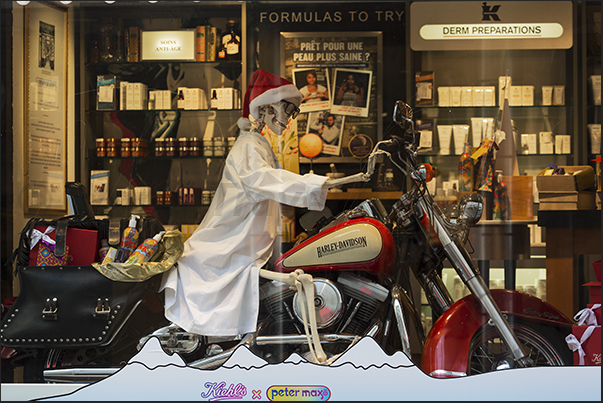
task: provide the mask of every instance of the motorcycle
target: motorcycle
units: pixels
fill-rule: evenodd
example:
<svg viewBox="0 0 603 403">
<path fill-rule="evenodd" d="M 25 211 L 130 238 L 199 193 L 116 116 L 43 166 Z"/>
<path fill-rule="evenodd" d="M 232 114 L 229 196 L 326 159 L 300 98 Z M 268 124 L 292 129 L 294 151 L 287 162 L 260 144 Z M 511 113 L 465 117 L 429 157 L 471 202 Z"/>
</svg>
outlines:
<svg viewBox="0 0 603 403">
<path fill-rule="evenodd" d="M 405 175 L 404 192 L 388 211 L 380 199 L 368 199 L 334 217 L 328 214 L 303 220 L 307 235 L 276 260 L 270 270 L 261 270 L 260 297 L 260 313 L 256 332 L 227 338 L 203 336 L 187 332 L 173 324 L 162 327 L 140 339 L 138 349 L 151 337 L 157 337 L 167 353 L 177 353 L 192 367 L 210 369 L 221 366 L 241 344 L 271 364 L 281 362 L 294 353 L 319 364 L 328 365 L 363 337 L 373 337 L 387 353 L 402 351 L 428 375 L 440 378 L 465 376 L 512 368 L 568 365 L 572 364 L 572 352 L 567 348 L 564 338 L 570 333 L 573 322 L 553 306 L 538 298 L 515 290 L 488 289 L 466 246 L 470 228 L 481 219 L 484 202 L 477 193 L 466 195 L 458 202 L 456 218 L 447 216 L 434 201 L 425 184 L 433 177 L 433 167 L 417 161 L 418 136 L 414 126 L 412 107 L 399 100 L 394 106 L 393 121 L 404 134 L 387 136 L 376 144 L 369 158 L 367 172 L 333 180 L 332 186 L 369 180 L 379 155 L 385 156 Z M 45 369 L 43 378 L 50 382 L 88 382 L 100 379 L 117 371 L 118 367 L 68 368 Z M 449 263 L 472 293 L 455 302 L 441 279 L 445 260 Z M 434 323 L 427 335 L 422 324 L 415 293 L 416 283 L 424 292 L 433 315 Z M 411 272 L 417 282 L 411 281 Z"/>
</svg>

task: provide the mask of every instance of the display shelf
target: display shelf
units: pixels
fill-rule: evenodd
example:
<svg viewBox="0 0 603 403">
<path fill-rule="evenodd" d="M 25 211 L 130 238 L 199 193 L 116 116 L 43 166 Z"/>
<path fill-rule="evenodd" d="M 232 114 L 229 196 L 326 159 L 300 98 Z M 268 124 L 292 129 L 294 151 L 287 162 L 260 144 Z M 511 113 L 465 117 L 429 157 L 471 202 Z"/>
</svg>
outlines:
<svg viewBox="0 0 603 403">
<path fill-rule="evenodd" d="M 141 47 L 140 61 L 126 61 L 126 46 L 118 39 L 128 27 L 137 26 L 141 31 L 157 29 L 150 26 L 152 18 L 164 18 L 171 10 L 171 6 L 163 3 L 141 14 L 138 6 L 120 5 L 117 24 L 109 22 L 117 17 L 115 11 L 102 6 L 86 4 L 78 9 L 79 29 L 83 39 L 79 53 L 80 64 L 77 69 L 79 87 L 76 102 L 81 120 L 79 142 L 82 183 L 89 183 L 91 170 L 109 170 L 110 191 L 131 186 L 147 186 L 151 188 L 153 202 L 157 190 L 176 189 L 181 186 L 200 188 L 216 188 L 226 156 L 204 156 L 201 143 L 199 156 L 178 155 L 178 143 L 175 156 L 155 156 L 153 139 L 158 137 L 189 138 L 220 137 L 226 139 L 237 135 L 236 121 L 240 117 L 241 109 L 212 109 L 210 104 L 211 90 L 215 88 L 233 88 L 240 90 L 246 79 L 244 60 L 226 60 L 220 59 L 208 61 L 182 60 L 150 60 Z M 111 110 L 97 110 L 97 79 L 103 75 L 115 76 L 117 82 L 141 83 L 146 85 L 146 91 L 168 90 L 172 93 L 171 104 L 163 104 L 168 109 L 120 109 L 119 104 Z M 163 19 L 162 31 L 191 29 L 206 24 L 223 30 L 230 18 L 243 22 L 243 4 L 234 2 L 205 2 L 201 5 L 180 5 L 182 11 L 187 11 L 187 19 Z M 115 217 L 128 215 L 130 210 L 138 210 L 157 215 L 163 224 L 199 223 L 207 210 L 207 205 L 152 204 L 148 205 L 126 205 L 96 206 L 95 210 Z M 96 157 L 96 138 L 139 138 L 148 144 L 148 156 L 121 157 L 119 146 L 115 157 Z M 177 109 L 175 95 L 180 88 L 199 88 L 204 90 L 208 105 L 202 109 Z M 110 39 L 98 35 L 108 26 L 112 35 Z M 114 95 L 118 104 L 121 100 L 118 84 Z M 116 52 L 113 60 L 107 60 L 107 50 Z M 242 37 L 241 54 L 245 54 L 245 38 Z M 115 194 L 109 193 L 110 200 L 114 200 Z"/>
</svg>

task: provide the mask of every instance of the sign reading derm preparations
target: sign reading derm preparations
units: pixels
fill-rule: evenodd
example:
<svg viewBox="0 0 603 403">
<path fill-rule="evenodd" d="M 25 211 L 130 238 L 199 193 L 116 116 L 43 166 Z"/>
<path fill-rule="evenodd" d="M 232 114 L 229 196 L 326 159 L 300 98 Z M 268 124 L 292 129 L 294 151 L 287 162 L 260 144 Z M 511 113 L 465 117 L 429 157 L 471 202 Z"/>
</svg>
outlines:
<svg viewBox="0 0 603 403">
<path fill-rule="evenodd" d="M 472 1 L 458 2 L 412 2 L 411 7 L 411 48 L 416 51 L 435 50 L 472 50 L 495 49 L 566 49 L 572 47 L 572 4 L 568 1 L 492 1 L 476 2 Z"/>
</svg>

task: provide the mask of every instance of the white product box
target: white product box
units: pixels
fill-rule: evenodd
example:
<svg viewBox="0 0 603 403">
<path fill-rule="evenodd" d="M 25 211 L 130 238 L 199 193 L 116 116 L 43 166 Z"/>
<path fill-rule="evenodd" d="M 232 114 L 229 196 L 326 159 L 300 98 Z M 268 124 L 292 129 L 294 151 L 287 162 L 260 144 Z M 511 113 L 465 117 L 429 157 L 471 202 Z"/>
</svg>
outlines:
<svg viewBox="0 0 603 403">
<path fill-rule="evenodd" d="M 438 87 L 438 106 L 443 107 L 449 107 L 450 105 L 450 88 L 446 86 L 440 86 L 442 87 Z"/>
<path fill-rule="evenodd" d="M 150 205 L 151 203 L 151 188 L 148 186 L 138 186 L 134 188 L 134 204 L 137 205 Z"/>
<path fill-rule="evenodd" d="M 472 143 L 473 147 L 479 147 L 483 136 L 484 122 L 483 118 L 479 117 L 472 117 L 471 120 L 472 139 Z"/>
<path fill-rule="evenodd" d="M 479 107 L 480 106 L 484 106 L 484 88 L 480 86 L 475 86 L 472 88 L 473 98 L 473 106 Z"/>
<path fill-rule="evenodd" d="M 496 106 L 496 101 L 495 103 L 496 98 L 496 94 L 495 87 L 493 86 L 487 86 L 485 87 L 484 88 L 484 102 L 483 106 Z"/>
<path fill-rule="evenodd" d="M 532 85 L 523 85 L 522 88 L 522 100 L 521 105 L 524 106 L 533 106 L 534 104 L 534 86 Z"/>
<path fill-rule="evenodd" d="M 461 95 L 462 91 L 460 86 L 451 86 L 450 88 L 449 86 L 450 92 L 450 106 L 453 107 L 460 107 L 461 105 Z"/>
<path fill-rule="evenodd" d="M 540 154 L 553 154 L 554 152 L 554 137 L 552 132 L 541 132 L 539 133 L 540 137 Z"/>
<path fill-rule="evenodd" d="M 162 109 L 167 110 L 171 110 L 172 108 L 172 94 L 170 90 L 161 90 L 162 96 Z"/>
<path fill-rule="evenodd" d="M 234 109 L 238 107 L 240 102 L 238 98 L 240 98 L 238 94 L 239 94 L 238 90 L 231 88 L 214 88 L 212 90 L 212 94 L 215 89 L 217 96 L 217 109 Z"/>
<path fill-rule="evenodd" d="M 162 95 L 161 91 L 155 90 L 153 91 L 149 91 L 149 109 L 154 109 L 156 110 L 161 109 L 163 101 L 162 99 Z"/>
<path fill-rule="evenodd" d="M 142 83 L 128 83 L 126 90 L 127 94 L 126 105 L 126 110 L 146 110 L 148 106 L 148 95 L 147 86 Z"/>
<path fill-rule="evenodd" d="M 553 98 L 553 86 L 547 86 L 542 86 L 542 105 L 545 106 L 549 106 L 553 104 L 552 102 Z"/>
<path fill-rule="evenodd" d="M 119 103 L 119 109 L 122 110 L 126 110 L 127 102 L 127 86 L 128 82 L 126 81 L 121 81 L 120 84 L 120 91 L 119 98 L 120 96 Z"/>
<path fill-rule="evenodd" d="M 571 136 L 569 135 L 555 135 L 555 154 L 570 154 L 571 150 Z"/>
<path fill-rule="evenodd" d="M 90 203 L 93 205 L 109 205 L 109 170 L 91 170 L 90 182 Z"/>
<path fill-rule="evenodd" d="M 462 86 L 461 89 L 461 106 L 466 107 L 472 107 L 473 105 L 473 96 L 472 89 L 473 87 L 466 86 Z"/>
<path fill-rule="evenodd" d="M 206 95 L 204 90 L 199 88 L 186 88 L 184 91 L 185 105 L 184 109 L 188 110 L 192 110 L 207 109 L 207 100 Z"/>
<path fill-rule="evenodd" d="M 433 132 L 430 130 L 420 130 L 419 133 L 420 131 L 419 149 L 429 149 L 433 147 Z"/>
<path fill-rule="evenodd" d="M 133 200 L 133 189 L 129 188 L 122 188 L 117 190 L 116 204 L 118 203 L 125 206 L 131 204 Z"/>
<path fill-rule="evenodd" d="M 521 138 L 522 154 L 526 154 L 531 155 L 537 154 L 537 135 L 535 134 L 521 134 Z"/>
<path fill-rule="evenodd" d="M 592 95 L 592 102 L 596 105 L 601 105 L 601 75 L 590 75 L 589 78 L 590 91 Z"/>
<path fill-rule="evenodd" d="M 554 86 L 553 87 L 553 105 L 564 105 L 565 103 L 565 86 L 563 85 L 556 85 Z"/>
<path fill-rule="evenodd" d="M 511 76 L 499 76 L 499 84 L 498 88 L 499 94 L 498 101 L 498 105 L 501 106 L 504 104 L 504 100 L 505 98 L 509 99 L 509 106 L 511 103 L 510 98 L 510 94 L 512 83 Z"/>
<path fill-rule="evenodd" d="M 516 85 L 512 85 L 510 88 L 509 96 L 508 101 L 509 102 L 509 106 L 522 106 L 522 86 Z"/>
</svg>

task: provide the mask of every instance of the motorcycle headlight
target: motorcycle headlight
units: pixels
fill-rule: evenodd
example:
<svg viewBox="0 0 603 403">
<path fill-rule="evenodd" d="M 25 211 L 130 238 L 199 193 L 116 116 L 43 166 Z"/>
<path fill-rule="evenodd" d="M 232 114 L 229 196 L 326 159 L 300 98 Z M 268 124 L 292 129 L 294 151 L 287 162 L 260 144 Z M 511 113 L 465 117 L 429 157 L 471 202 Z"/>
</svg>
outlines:
<svg viewBox="0 0 603 403">
<path fill-rule="evenodd" d="M 483 211 L 483 200 L 482 196 L 476 193 L 471 193 L 463 196 L 459 202 L 458 208 L 459 216 L 460 220 L 468 225 L 475 225 L 481 218 Z"/>
</svg>

